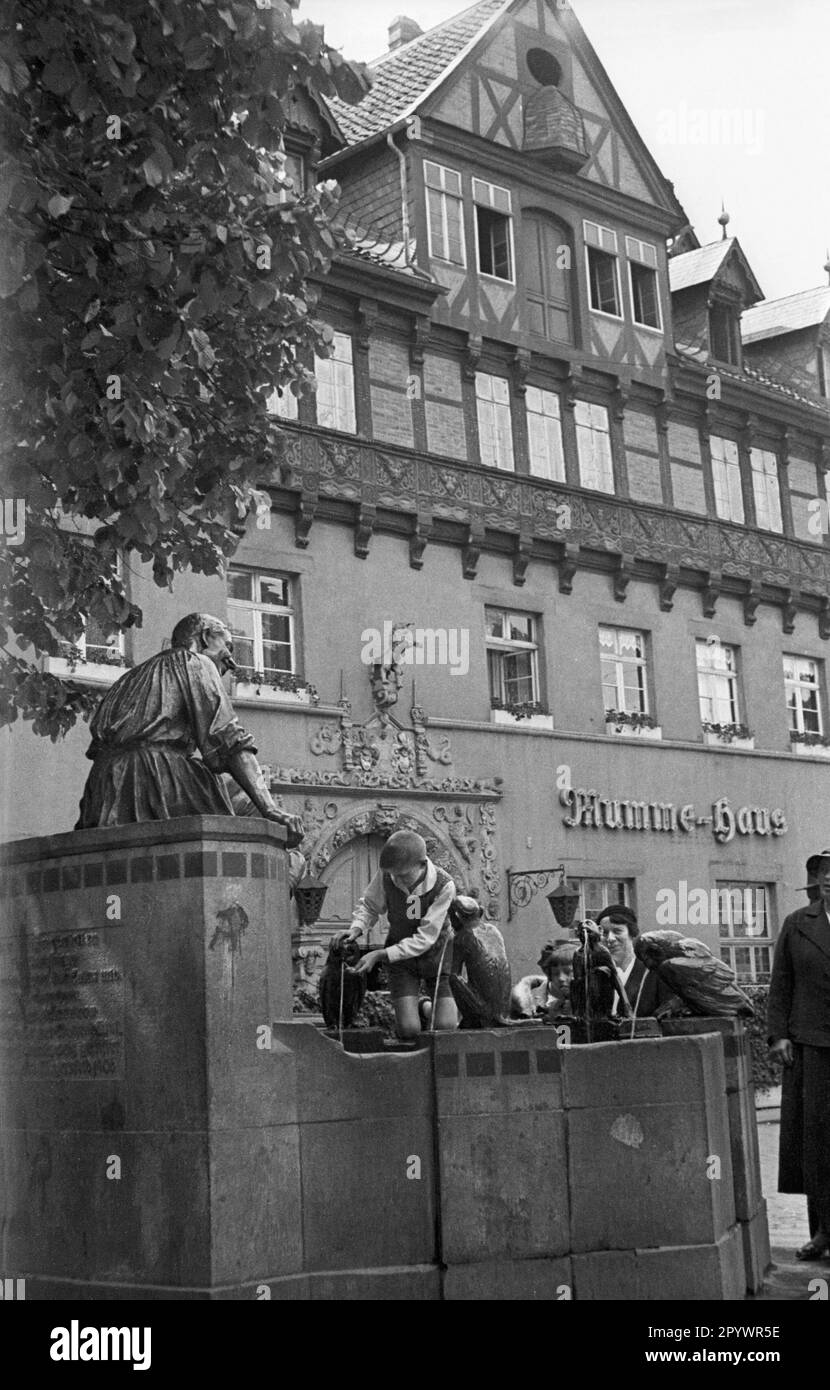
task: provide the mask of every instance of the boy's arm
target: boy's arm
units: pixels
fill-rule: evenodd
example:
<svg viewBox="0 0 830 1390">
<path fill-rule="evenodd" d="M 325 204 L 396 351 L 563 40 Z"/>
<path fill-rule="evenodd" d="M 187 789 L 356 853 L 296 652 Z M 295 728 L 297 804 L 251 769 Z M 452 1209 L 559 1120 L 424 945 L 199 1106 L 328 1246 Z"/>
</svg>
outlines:
<svg viewBox="0 0 830 1390">
<path fill-rule="evenodd" d="M 451 903 L 456 894 L 454 882 L 450 879 L 440 891 L 422 919 L 416 932 L 395 945 L 386 948 L 385 952 L 387 960 L 390 964 L 417 957 L 423 954 L 433 946 L 439 937 Z"/>
<path fill-rule="evenodd" d="M 370 882 L 355 908 L 353 912 L 352 921 L 347 936 L 350 940 L 358 940 L 364 931 L 368 931 L 386 910 L 386 905 L 382 873 L 377 873 Z"/>
</svg>

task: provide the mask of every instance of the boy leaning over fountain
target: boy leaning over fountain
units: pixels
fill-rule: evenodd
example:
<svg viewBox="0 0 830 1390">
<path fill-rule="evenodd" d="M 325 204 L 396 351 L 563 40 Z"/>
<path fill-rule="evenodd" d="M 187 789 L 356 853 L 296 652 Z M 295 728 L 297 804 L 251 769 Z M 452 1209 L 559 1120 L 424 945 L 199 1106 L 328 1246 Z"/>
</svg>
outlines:
<svg viewBox="0 0 830 1390">
<path fill-rule="evenodd" d="M 425 840 L 415 832 L 403 830 L 392 833 L 381 851 L 379 872 L 373 877 L 355 909 L 350 930 L 343 936 L 356 940 L 385 913 L 389 924 L 384 948 L 365 953 L 356 969 L 358 973 L 368 973 L 380 960 L 387 963 L 391 999 L 395 1011 L 397 1035 L 403 1040 L 414 1040 L 421 1031 L 418 1004 L 422 983 L 433 997 L 437 988 L 436 1029 L 453 1029 L 458 1022 L 449 983 L 452 966 L 452 945 L 446 915 L 457 890 L 451 877 L 429 859 Z"/>
</svg>

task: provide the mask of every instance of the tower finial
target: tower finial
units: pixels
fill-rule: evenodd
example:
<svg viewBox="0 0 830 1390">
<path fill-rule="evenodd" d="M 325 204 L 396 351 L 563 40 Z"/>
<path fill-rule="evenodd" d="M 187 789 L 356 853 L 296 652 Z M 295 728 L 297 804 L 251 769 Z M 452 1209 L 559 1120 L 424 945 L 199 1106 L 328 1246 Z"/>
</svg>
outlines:
<svg viewBox="0 0 830 1390">
<path fill-rule="evenodd" d="M 720 216 L 717 219 L 722 228 L 722 239 L 727 239 L 727 228 L 730 221 L 730 215 L 725 210 L 724 204 L 722 199 L 722 208 Z"/>
</svg>

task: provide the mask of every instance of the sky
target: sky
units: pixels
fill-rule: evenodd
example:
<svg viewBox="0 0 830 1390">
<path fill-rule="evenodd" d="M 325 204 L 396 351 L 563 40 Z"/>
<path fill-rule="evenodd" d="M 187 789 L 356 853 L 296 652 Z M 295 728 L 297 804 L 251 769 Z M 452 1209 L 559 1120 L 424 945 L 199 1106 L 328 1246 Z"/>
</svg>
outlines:
<svg viewBox="0 0 830 1390">
<path fill-rule="evenodd" d="M 573 0 L 572 6 L 640 134 L 675 191 L 702 244 L 718 239 L 722 199 L 730 216 L 729 235 L 737 235 L 767 299 L 828 283 L 824 268 L 830 240 L 830 0 Z M 370 61 L 386 50 L 388 24 L 405 13 L 426 29 L 468 8 L 464 0 L 302 0 L 297 15 L 325 25 L 327 41 L 349 58 Z"/>
</svg>

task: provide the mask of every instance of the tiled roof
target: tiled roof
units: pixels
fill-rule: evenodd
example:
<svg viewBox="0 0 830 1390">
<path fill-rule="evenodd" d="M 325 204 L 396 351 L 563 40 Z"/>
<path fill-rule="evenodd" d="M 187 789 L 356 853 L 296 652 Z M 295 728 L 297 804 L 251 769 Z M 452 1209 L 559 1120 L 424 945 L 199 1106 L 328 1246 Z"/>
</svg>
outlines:
<svg viewBox="0 0 830 1390">
<path fill-rule="evenodd" d="M 341 254 L 355 257 L 384 268 L 391 269 L 428 283 L 435 283 L 429 274 L 413 264 L 416 242 L 411 241 L 409 247 L 409 258 L 407 258 L 404 242 L 380 238 L 363 228 L 357 226 L 353 223 L 340 221 L 334 224 L 339 236 Z"/>
<path fill-rule="evenodd" d="M 679 355 L 717 372 L 718 375 L 736 381 L 759 385 L 819 412 L 826 417 L 829 407 L 796 391 L 783 383 L 744 365 L 742 371 L 719 363 L 710 365 L 710 359 L 704 350 L 677 343 L 675 347 Z"/>
<path fill-rule="evenodd" d="M 727 238 L 669 258 L 670 290 L 674 292 L 700 284 L 710 282 L 714 277 L 728 252 L 735 243 L 735 238 Z"/>
<path fill-rule="evenodd" d="M 374 85 L 358 105 L 351 105 L 335 98 L 328 99 L 328 105 L 349 144 L 357 143 L 388 128 L 440 77 L 445 70 L 477 36 L 496 13 L 504 8 L 504 0 L 481 0 L 477 4 L 383 56 L 370 66 Z"/>
<path fill-rule="evenodd" d="M 747 344 L 822 324 L 830 312 L 830 285 L 806 290 L 778 299 L 765 301 L 744 312 L 741 322 L 742 341 Z"/>
</svg>

